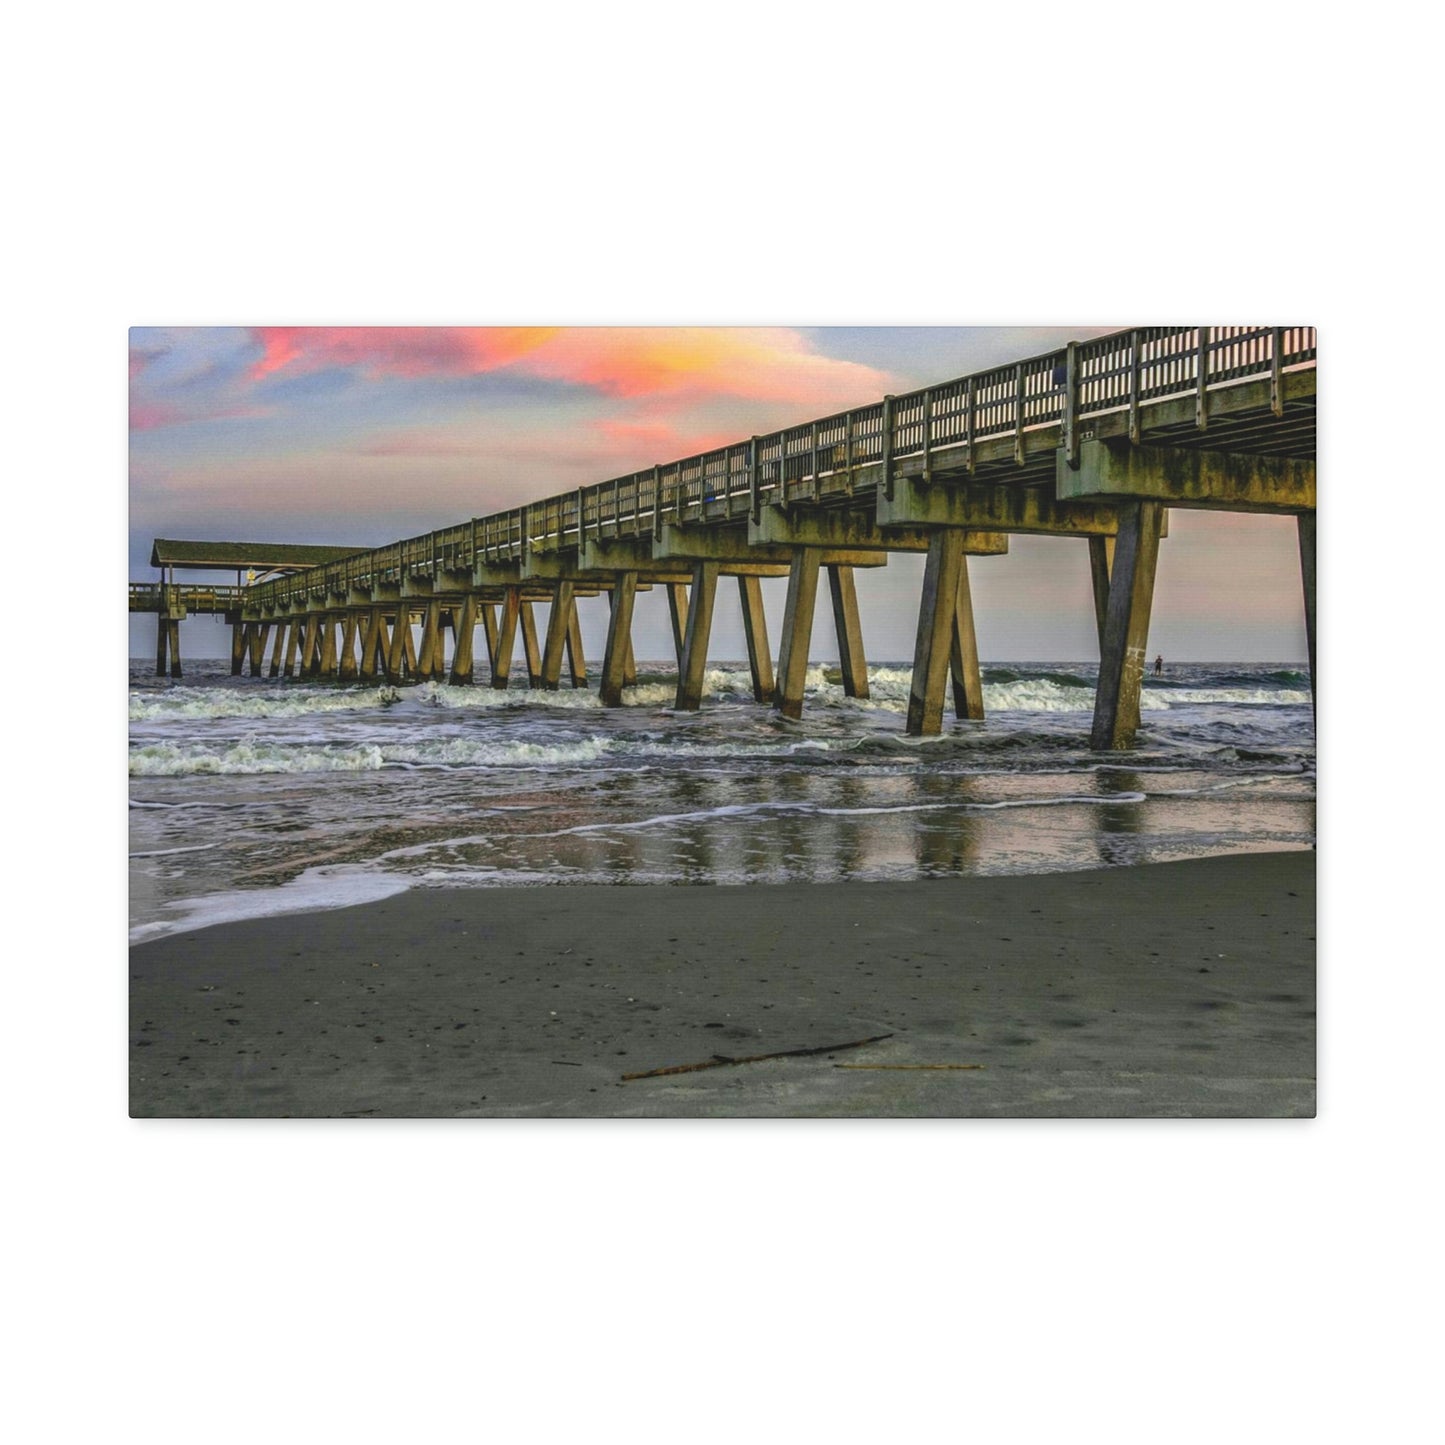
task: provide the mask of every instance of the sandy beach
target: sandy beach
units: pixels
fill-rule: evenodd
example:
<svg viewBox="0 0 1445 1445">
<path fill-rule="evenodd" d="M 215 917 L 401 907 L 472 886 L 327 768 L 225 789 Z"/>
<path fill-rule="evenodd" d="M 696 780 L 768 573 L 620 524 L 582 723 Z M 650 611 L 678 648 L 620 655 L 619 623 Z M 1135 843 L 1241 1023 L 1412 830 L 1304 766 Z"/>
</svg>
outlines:
<svg viewBox="0 0 1445 1445">
<path fill-rule="evenodd" d="M 886 883 L 757 887 L 611 887 L 415 890 L 364 906 L 219 925 L 140 944 L 131 950 L 131 1114 L 138 1117 L 821 1116 L 1310 1116 L 1315 1111 L 1314 853 L 1280 852 L 1061 874 Z M 846 1043 L 890 1033 L 865 1047 L 623 1082 L 623 1073 Z"/>
</svg>

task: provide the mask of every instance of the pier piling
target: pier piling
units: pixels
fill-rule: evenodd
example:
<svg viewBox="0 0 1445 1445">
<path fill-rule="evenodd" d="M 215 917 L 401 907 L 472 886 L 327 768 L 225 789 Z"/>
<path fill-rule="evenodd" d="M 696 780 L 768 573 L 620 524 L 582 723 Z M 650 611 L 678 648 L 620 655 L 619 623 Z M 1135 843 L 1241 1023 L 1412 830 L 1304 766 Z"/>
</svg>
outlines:
<svg viewBox="0 0 1445 1445">
<path fill-rule="evenodd" d="M 801 717 L 809 650 L 816 600 L 822 549 L 817 547 L 799 547 L 794 550 L 791 562 L 780 649 L 775 707 L 783 716 L 794 719 Z"/>
<path fill-rule="evenodd" d="M 705 679 L 708 645 L 720 565 L 714 561 L 700 561 L 694 564 L 691 594 L 687 602 L 685 640 L 675 703 L 676 710 L 699 710 Z M 670 599 L 674 589 L 669 588 Z"/>
<path fill-rule="evenodd" d="M 563 580 L 558 583 L 550 605 L 544 653 L 541 669 L 541 685 L 548 691 L 559 690 L 564 651 L 568 638 L 574 605 L 575 586 L 571 581 Z"/>
<path fill-rule="evenodd" d="M 1120 526 L 1111 575 L 1105 634 L 1102 648 L 1091 744 L 1095 750 L 1117 750 L 1131 746 L 1139 724 L 1140 693 L 1146 656 L 1154 584 L 1165 506 L 1153 500 L 1121 503 Z"/>
<path fill-rule="evenodd" d="M 617 707 L 622 705 L 622 692 L 626 684 L 626 664 L 630 649 L 631 624 L 637 584 L 637 573 L 628 571 L 618 574 L 610 595 L 610 616 L 600 684 L 600 698 L 604 706 Z"/>
<path fill-rule="evenodd" d="M 775 685 L 770 644 L 767 633 L 760 578 L 756 576 L 738 576 L 738 581 L 743 620 L 743 625 L 755 702 L 762 704 L 770 702 L 774 696 Z"/>
<path fill-rule="evenodd" d="M 941 732 L 945 686 L 951 663 L 952 641 L 957 625 L 959 580 L 963 567 L 964 532 L 956 528 L 941 528 L 932 533 L 926 559 L 915 646 L 906 731 L 911 736 L 935 735 Z"/>
<path fill-rule="evenodd" d="M 853 568 L 848 566 L 829 565 L 827 569 L 844 692 L 850 698 L 867 699 L 870 695 Z"/>
</svg>

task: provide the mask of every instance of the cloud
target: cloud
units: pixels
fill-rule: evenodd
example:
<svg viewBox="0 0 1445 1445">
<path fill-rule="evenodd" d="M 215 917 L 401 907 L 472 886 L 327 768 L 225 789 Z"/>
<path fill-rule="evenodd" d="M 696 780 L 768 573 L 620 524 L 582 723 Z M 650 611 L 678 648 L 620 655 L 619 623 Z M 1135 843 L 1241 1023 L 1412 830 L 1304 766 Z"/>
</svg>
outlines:
<svg viewBox="0 0 1445 1445">
<path fill-rule="evenodd" d="M 556 328 L 356 327 L 254 327 L 252 336 L 261 345 L 262 355 L 249 370 L 252 380 L 262 380 L 283 370 L 295 374 L 335 368 L 356 368 L 369 378 L 473 375 L 507 366 L 545 342 Z"/>
<path fill-rule="evenodd" d="M 726 397 L 789 403 L 800 407 L 835 408 L 862 403 L 887 390 L 892 377 L 872 366 L 822 355 L 802 333 L 784 328 L 477 328 L 261 327 L 251 333 L 262 354 L 249 371 L 252 380 L 338 368 L 353 369 L 368 379 L 472 376 L 510 368 L 527 375 L 588 388 L 613 399 L 668 398 L 675 400 Z"/>
</svg>

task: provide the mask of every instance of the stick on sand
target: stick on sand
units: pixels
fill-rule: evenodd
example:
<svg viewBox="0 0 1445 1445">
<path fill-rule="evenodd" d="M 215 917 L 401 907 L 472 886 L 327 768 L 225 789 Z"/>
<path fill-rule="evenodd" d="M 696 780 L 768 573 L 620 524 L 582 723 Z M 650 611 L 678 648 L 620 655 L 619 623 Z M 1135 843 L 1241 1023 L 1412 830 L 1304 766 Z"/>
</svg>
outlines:
<svg viewBox="0 0 1445 1445">
<path fill-rule="evenodd" d="M 686 1073 L 733 1065 L 747 1064 L 781 1058 L 826 1054 L 859 1047 L 893 1037 L 892 1033 L 885 1034 L 834 1045 L 788 1050 L 761 1055 L 735 1058 L 721 1055 L 713 1055 L 709 1060 L 696 1063 L 665 1067 L 637 1073 L 623 1074 L 620 1079 L 625 1082 L 647 1078 Z"/>
</svg>

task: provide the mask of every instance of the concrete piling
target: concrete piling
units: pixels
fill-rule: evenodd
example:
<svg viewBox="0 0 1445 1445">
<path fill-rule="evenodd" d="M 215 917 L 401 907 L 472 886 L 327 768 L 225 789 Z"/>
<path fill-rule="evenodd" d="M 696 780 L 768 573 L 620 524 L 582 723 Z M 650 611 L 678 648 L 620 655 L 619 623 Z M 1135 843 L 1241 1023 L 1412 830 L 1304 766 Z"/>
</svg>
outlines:
<svg viewBox="0 0 1445 1445">
<path fill-rule="evenodd" d="M 983 720 L 984 714 L 981 675 L 975 630 L 967 556 L 966 551 L 960 559 L 950 657 L 955 714 L 958 719 Z"/>
<path fill-rule="evenodd" d="M 959 580 L 963 572 L 964 532 L 955 528 L 940 528 L 932 533 L 927 554 L 916 638 L 906 729 L 908 736 L 927 736 L 941 733 L 945 686 L 952 661 L 952 644 L 957 626 Z"/>
<path fill-rule="evenodd" d="M 686 607 L 686 630 L 675 703 L 676 710 L 699 710 L 704 685 L 708 647 L 719 568 L 716 561 L 700 561 L 694 564 L 691 591 Z M 670 599 L 673 589 L 669 588 Z"/>
<path fill-rule="evenodd" d="M 531 689 L 540 689 L 542 685 L 541 657 L 532 602 L 524 600 L 520 604 L 519 619 L 525 659 L 528 675 L 528 684 Z"/>
<path fill-rule="evenodd" d="M 492 651 L 492 688 L 505 690 L 509 684 L 509 677 L 521 606 L 519 587 L 509 587 L 505 590 L 502 608 L 501 624 Z"/>
<path fill-rule="evenodd" d="M 1131 746 L 1139 724 L 1140 693 L 1147 651 L 1149 622 L 1165 506 L 1156 500 L 1120 503 L 1120 526 L 1111 575 L 1105 634 L 1102 647 L 1091 743 L 1095 750 L 1117 750 Z"/>
<path fill-rule="evenodd" d="M 688 622 L 688 595 L 686 583 L 670 583 L 666 585 L 676 660 L 680 678 L 683 670 L 687 626 Z"/>
<path fill-rule="evenodd" d="M 558 583 L 550 605 L 544 653 L 541 668 L 541 684 L 546 690 L 555 691 L 559 689 L 564 650 L 566 646 L 573 614 L 575 585 L 569 581 L 563 580 Z"/>
<path fill-rule="evenodd" d="M 600 685 L 600 697 L 603 705 L 609 707 L 621 706 L 623 689 L 626 685 L 626 664 L 630 649 L 631 624 L 637 584 L 637 573 L 624 571 L 617 576 L 610 594 L 610 617 Z"/>
<path fill-rule="evenodd" d="M 827 569 L 844 692 L 849 698 L 868 699 L 870 693 L 853 568 L 849 566 L 829 565 Z"/>
<path fill-rule="evenodd" d="M 454 611 L 454 637 L 453 660 L 449 680 L 452 685 L 468 685 L 473 682 L 474 670 L 474 641 L 477 619 L 477 603 L 474 595 L 468 594 L 464 599 L 459 612 Z"/>
<path fill-rule="evenodd" d="M 1300 554 L 1308 653 L 1312 696 L 1312 706 L 1316 706 L 1317 692 L 1316 655 L 1316 513 L 1312 511 L 1297 515 L 1297 525 Z"/>
<path fill-rule="evenodd" d="M 587 687 L 586 665 L 577 604 L 575 597 L 569 609 L 567 636 L 567 653 L 571 684 L 574 689 Z"/>
<path fill-rule="evenodd" d="M 1102 650 L 1106 626 L 1110 578 L 1112 570 L 1116 538 L 1112 536 L 1089 536 L 1088 541 L 1092 587 L 1095 611 L 1097 633 Z"/>
<path fill-rule="evenodd" d="M 775 685 L 769 639 L 767 634 L 760 578 L 756 576 L 738 576 L 738 584 L 754 699 L 759 704 L 770 702 L 774 696 Z"/>
<path fill-rule="evenodd" d="M 781 641 L 775 707 L 783 716 L 794 719 L 801 717 L 809 648 L 815 608 L 822 548 L 801 547 L 794 550 L 791 562 Z"/>
</svg>

